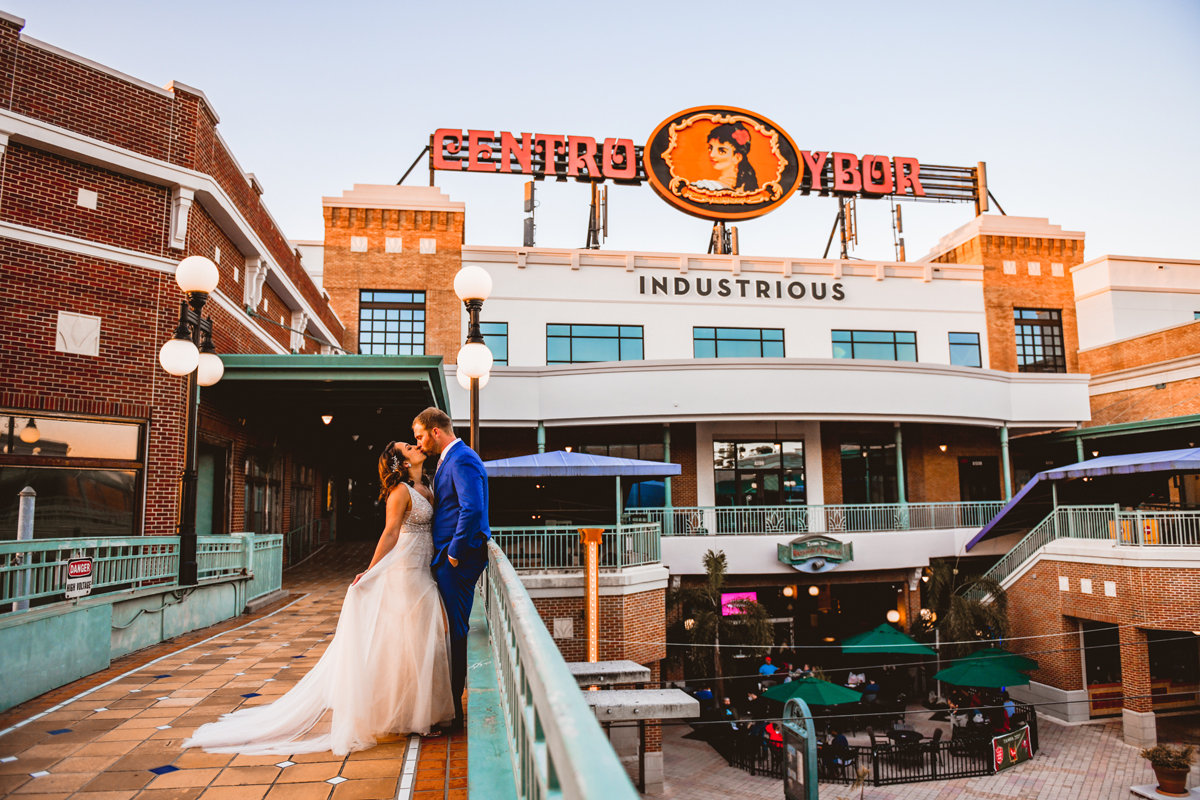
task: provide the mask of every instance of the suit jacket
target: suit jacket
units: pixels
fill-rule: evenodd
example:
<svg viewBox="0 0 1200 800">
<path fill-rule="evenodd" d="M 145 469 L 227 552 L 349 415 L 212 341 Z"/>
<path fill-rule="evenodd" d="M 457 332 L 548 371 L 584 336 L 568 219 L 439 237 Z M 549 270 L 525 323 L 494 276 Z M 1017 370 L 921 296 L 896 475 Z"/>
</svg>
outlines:
<svg viewBox="0 0 1200 800">
<path fill-rule="evenodd" d="M 486 544 L 492 536 L 488 522 L 489 495 L 487 474 L 480 458 L 464 441 L 449 450 L 438 466 L 434 481 L 435 500 L 432 535 L 435 552 L 432 564 L 437 565 L 448 554 L 461 562 L 486 561 Z"/>
</svg>

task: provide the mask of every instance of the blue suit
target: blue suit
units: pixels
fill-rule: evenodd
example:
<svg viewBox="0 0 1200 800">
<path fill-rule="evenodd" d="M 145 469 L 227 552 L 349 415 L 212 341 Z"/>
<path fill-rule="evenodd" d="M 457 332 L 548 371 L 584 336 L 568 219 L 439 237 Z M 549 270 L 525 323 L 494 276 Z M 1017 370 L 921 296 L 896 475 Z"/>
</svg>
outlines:
<svg viewBox="0 0 1200 800">
<path fill-rule="evenodd" d="M 432 537 L 434 548 L 432 568 L 448 617 L 451 652 L 451 672 L 456 727 L 464 722 L 461 701 L 465 685 L 467 669 L 466 643 L 475 586 L 488 561 L 487 544 L 491 537 L 488 521 L 489 496 L 487 475 L 481 458 L 461 440 L 445 453 L 437 468 L 433 486 L 435 498 Z M 448 556 L 457 559 L 457 566 L 451 566 Z"/>
</svg>

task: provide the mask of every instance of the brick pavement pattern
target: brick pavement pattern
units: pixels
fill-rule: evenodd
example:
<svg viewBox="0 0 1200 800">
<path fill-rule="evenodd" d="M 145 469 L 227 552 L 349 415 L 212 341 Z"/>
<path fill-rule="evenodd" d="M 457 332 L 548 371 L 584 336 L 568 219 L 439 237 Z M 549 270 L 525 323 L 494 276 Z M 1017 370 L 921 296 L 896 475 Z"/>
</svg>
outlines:
<svg viewBox="0 0 1200 800">
<path fill-rule="evenodd" d="M 347 585 L 370 561 L 373 543 L 334 544 L 284 575 L 284 585 L 293 595 L 276 609 L 242 617 L 136 653 L 104 671 L 10 710 L 5 716 L 7 725 L 50 711 L 0 737 L 0 796 L 36 800 L 264 800 L 372 800 L 399 797 L 415 800 L 465 800 L 467 793 L 467 743 L 465 735 L 427 740 L 400 735 L 385 738 L 374 748 L 344 756 L 322 753 L 298 755 L 293 758 L 207 753 L 179 746 L 198 726 L 245 705 L 266 703 L 289 690 L 316 662 L 333 636 Z M 401 782 L 406 760 L 412 761 L 411 778 Z M 410 747 L 420 747 L 417 759 L 409 759 Z"/>
<path fill-rule="evenodd" d="M 1153 772 L 1135 748 L 1123 743 L 1119 722 L 1067 726 L 1039 717 L 1040 751 L 1031 761 L 994 776 L 917 783 L 882 787 L 866 786 L 862 800 L 940 800 L 977 798 L 981 800 L 1125 800 L 1131 796 L 1129 786 L 1155 783 Z M 660 797 L 692 800 L 775 799 L 782 798 L 782 781 L 752 775 L 732 767 L 705 742 L 682 738 L 691 730 L 686 726 L 665 726 L 663 730 L 665 793 Z M 1159 722 L 1160 743 L 1196 743 L 1200 738 L 1200 716 L 1163 718 Z M 820 800 L 858 800 L 860 793 L 847 785 L 820 784 Z M 1200 764 L 1193 768 L 1189 786 L 1200 784 Z"/>
</svg>

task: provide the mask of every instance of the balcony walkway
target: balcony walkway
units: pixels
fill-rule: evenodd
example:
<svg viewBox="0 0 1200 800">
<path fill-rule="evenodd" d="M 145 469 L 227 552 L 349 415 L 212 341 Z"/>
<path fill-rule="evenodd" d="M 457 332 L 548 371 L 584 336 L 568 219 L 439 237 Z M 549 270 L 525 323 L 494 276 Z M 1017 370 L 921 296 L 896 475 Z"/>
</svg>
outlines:
<svg viewBox="0 0 1200 800">
<path fill-rule="evenodd" d="M 467 797 L 466 735 L 421 743 L 418 737 L 397 736 L 369 750 L 342 757 L 326 753 L 284 758 L 210 754 L 178 747 L 197 726 L 245 705 L 266 703 L 289 689 L 315 664 L 334 632 L 346 586 L 370 560 L 373 542 L 333 546 L 284 575 L 283 586 L 293 594 L 271 608 L 203 629 L 114 661 L 111 667 L 18 706 L 0 716 L 0 784 L 0 796 L 86 800 L 368 800 L 399 797 L 408 800 Z"/>
</svg>

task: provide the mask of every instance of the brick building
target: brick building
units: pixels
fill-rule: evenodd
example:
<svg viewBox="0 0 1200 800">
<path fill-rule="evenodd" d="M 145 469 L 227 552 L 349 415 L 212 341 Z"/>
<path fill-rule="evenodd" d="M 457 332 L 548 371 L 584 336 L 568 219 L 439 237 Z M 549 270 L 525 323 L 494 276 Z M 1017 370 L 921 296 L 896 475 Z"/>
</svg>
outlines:
<svg viewBox="0 0 1200 800">
<path fill-rule="evenodd" d="M 0 13 L 0 77 L 9 88 L 0 103 L 0 310 L 7 346 L 0 356 L 0 414 L 5 424 L 0 466 L 0 537 L 15 538 L 18 490 L 31 484 L 38 493 L 37 539 L 97 534 L 124 536 L 175 534 L 179 520 L 179 483 L 184 461 L 186 379 L 169 376 L 158 364 L 158 348 L 174 334 L 182 298 L 173 274 L 180 259 L 197 254 L 216 263 L 221 277 L 203 312 L 213 320 L 215 348 L 226 358 L 225 381 L 200 393 L 198 533 L 289 533 L 286 559 L 303 558 L 341 525 L 344 535 L 368 535 L 375 523 L 372 495 L 355 489 L 357 478 L 369 481 L 377 449 L 402 418 L 444 392 L 436 363 L 423 396 L 378 401 L 378 419 L 354 419 L 349 411 L 323 424 L 335 404 L 290 381 L 287 392 L 272 391 L 295 365 L 319 364 L 338 372 L 346 331 L 327 293 L 307 274 L 300 255 L 266 210 L 261 183 L 242 168 L 220 135 L 218 113 L 203 92 L 175 81 L 161 88 L 27 36 L 18 17 Z M 386 372 L 361 361 L 354 369 L 382 379 Z M 32 425 L 41 436 L 28 444 L 18 435 Z"/>
</svg>

